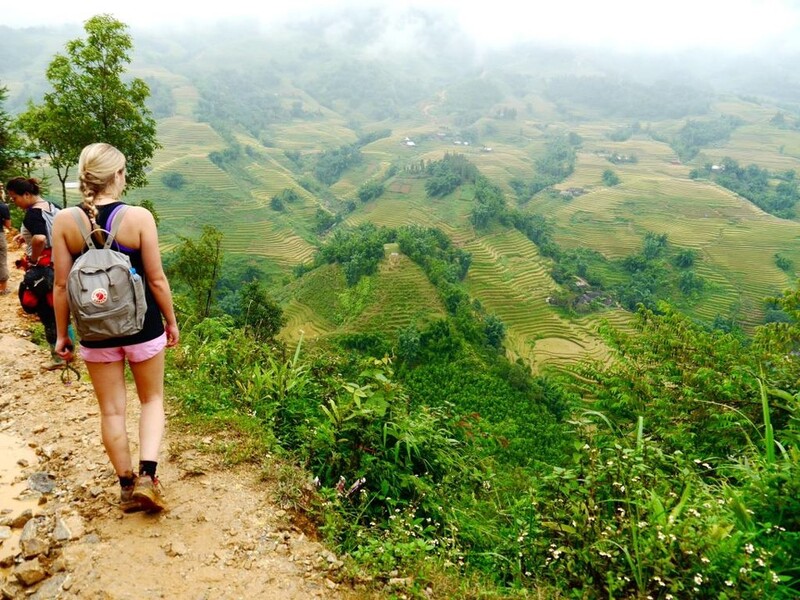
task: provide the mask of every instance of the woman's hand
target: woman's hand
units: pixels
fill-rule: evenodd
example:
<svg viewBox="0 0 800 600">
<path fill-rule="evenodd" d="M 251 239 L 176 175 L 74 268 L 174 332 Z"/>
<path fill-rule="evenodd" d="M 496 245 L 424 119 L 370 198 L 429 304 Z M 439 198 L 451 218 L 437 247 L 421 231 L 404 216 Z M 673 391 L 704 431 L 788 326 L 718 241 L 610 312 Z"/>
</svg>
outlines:
<svg viewBox="0 0 800 600">
<path fill-rule="evenodd" d="M 179 330 L 177 324 L 171 325 L 165 325 L 165 330 L 167 337 L 167 347 L 174 347 L 178 345 L 180 335 Z"/>
<path fill-rule="evenodd" d="M 71 362 L 74 358 L 74 346 L 72 340 L 68 336 L 64 337 L 58 336 L 54 349 L 57 355 L 67 362 Z"/>
</svg>

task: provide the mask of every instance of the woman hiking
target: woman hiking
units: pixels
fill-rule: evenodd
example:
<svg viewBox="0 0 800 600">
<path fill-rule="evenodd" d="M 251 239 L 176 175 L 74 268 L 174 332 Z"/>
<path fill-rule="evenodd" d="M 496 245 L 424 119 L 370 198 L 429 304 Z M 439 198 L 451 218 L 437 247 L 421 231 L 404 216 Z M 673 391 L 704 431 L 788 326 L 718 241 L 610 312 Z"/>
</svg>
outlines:
<svg viewBox="0 0 800 600">
<path fill-rule="evenodd" d="M 103 444 L 120 482 L 120 505 L 124 512 L 145 511 L 158 512 L 166 508 L 156 471 L 158 458 L 165 427 L 164 396 L 164 370 L 165 348 L 178 345 L 179 334 L 170 287 L 162 266 L 157 229 L 152 214 L 144 208 L 131 206 L 125 212 L 112 247 L 129 256 L 132 266 L 145 280 L 146 312 L 142 329 L 137 333 L 123 337 L 98 340 L 80 340 L 80 355 L 87 367 L 101 411 L 101 431 Z M 67 279 L 74 262 L 88 247 L 74 214 L 85 221 L 87 230 L 111 230 L 111 215 L 122 203 L 120 198 L 125 188 L 126 158 L 117 148 L 105 143 L 95 143 L 83 148 L 78 164 L 79 186 L 83 199 L 81 205 L 59 212 L 54 224 L 53 249 L 55 268 L 54 298 L 57 329 L 56 352 L 63 360 L 72 361 L 74 351 L 68 333 L 70 312 L 67 293 Z M 126 423 L 126 384 L 124 374 L 126 360 L 133 375 L 140 404 L 138 473 L 134 473 Z"/>
<path fill-rule="evenodd" d="M 19 233 L 13 240 L 18 244 L 25 245 L 25 257 L 19 264 L 26 272 L 42 274 L 46 282 L 34 303 L 36 309 L 32 308 L 27 312 L 36 312 L 44 328 L 46 339 L 51 349 L 51 361 L 41 366 L 45 369 L 51 370 L 63 368 L 65 362 L 53 351 L 56 340 L 56 326 L 55 315 L 52 303 L 52 290 L 50 285 L 53 280 L 51 246 L 52 248 L 52 226 L 55 216 L 59 209 L 41 196 L 41 189 L 39 181 L 33 178 L 17 177 L 7 182 L 5 187 L 9 198 L 25 213 Z"/>
</svg>

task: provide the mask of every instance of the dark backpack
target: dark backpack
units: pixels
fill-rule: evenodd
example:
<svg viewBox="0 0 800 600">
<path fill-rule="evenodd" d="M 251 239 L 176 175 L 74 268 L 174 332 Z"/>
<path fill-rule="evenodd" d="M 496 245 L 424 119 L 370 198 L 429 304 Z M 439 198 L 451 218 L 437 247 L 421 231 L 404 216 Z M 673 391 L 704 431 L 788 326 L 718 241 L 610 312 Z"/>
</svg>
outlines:
<svg viewBox="0 0 800 600">
<path fill-rule="evenodd" d="M 27 267 L 23 279 L 20 283 L 18 293 L 20 304 L 24 311 L 29 314 L 37 314 L 40 306 L 46 304 L 53 307 L 53 299 L 54 275 L 51 259 L 52 226 L 56 215 L 60 209 L 48 201 L 48 209 L 41 211 L 47 230 L 45 248 L 39 258 L 39 264 Z"/>
<path fill-rule="evenodd" d="M 52 296 L 54 281 L 54 272 L 52 266 L 37 266 L 30 266 L 26 271 L 20 284 L 18 293 L 21 306 L 26 313 L 31 314 L 36 314 L 40 306 L 47 304 L 53 307 L 53 301 Z"/>
<path fill-rule="evenodd" d="M 133 335 L 143 329 L 146 307 L 144 283 L 141 275 L 135 272 L 127 255 L 111 248 L 128 206 L 121 205 L 112 212 L 107 224 L 111 231 L 97 229 L 90 232 L 84 220 L 86 216 L 80 208 L 73 208 L 73 214 L 88 248 L 74 262 L 67 279 L 67 295 L 69 307 L 80 340 L 96 341 Z M 106 241 L 102 247 L 96 247 L 92 235 L 98 231 L 106 233 Z"/>
</svg>

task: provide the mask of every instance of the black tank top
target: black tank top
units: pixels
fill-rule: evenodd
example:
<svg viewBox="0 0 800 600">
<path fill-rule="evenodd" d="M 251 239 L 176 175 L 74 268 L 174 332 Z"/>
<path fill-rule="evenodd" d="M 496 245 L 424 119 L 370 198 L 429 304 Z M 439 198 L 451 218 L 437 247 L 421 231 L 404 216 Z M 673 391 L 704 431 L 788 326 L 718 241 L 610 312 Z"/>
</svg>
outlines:
<svg viewBox="0 0 800 600">
<path fill-rule="evenodd" d="M 141 252 L 115 243 L 111 246 L 129 256 L 133 268 L 141 275 L 145 282 L 146 311 L 143 329 L 134 335 L 99 341 L 87 341 L 81 340 L 81 345 L 90 348 L 105 348 L 132 345 L 150 341 L 162 335 L 164 331 L 162 316 L 145 277 L 145 272 Z M 98 207 L 97 225 L 101 228 L 110 231 L 108 220 L 114 209 L 124 203 L 117 202 Z"/>
</svg>

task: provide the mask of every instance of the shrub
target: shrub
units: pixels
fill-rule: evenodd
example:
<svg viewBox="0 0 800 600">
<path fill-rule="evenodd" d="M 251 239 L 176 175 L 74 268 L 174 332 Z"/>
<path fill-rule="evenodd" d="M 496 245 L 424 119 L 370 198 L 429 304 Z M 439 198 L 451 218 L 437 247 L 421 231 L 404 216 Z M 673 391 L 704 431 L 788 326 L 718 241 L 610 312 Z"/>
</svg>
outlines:
<svg viewBox="0 0 800 600">
<path fill-rule="evenodd" d="M 186 180 L 183 174 L 178 172 L 171 171 L 162 175 L 161 179 L 163 184 L 167 187 L 171 189 L 177 190 L 182 188 L 186 184 Z"/>
<path fill-rule="evenodd" d="M 773 554 L 749 532 L 736 527 L 736 498 L 720 496 L 718 488 L 705 480 L 716 468 L 709 463 L 687 459 L 681 452 L 666 454 L 658 444 L 643 435 L 642 420 L 636 435 L 607 435 L 591 431 L 597 427 L 588 419 L 582 424 L 584 441 L 576 444 L 569 467 L 555 469 L 532 489 L 527 502 L 516 507 L 521 526 L 518 537 L 522 564 L 526 572 L 577 591 L 580 597 L 652 598 L 775 598 L 779 578 L 772 569 Z"/>
</svg>

